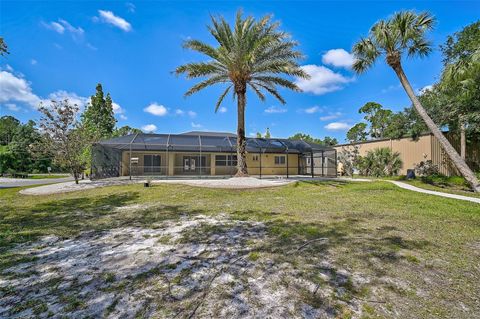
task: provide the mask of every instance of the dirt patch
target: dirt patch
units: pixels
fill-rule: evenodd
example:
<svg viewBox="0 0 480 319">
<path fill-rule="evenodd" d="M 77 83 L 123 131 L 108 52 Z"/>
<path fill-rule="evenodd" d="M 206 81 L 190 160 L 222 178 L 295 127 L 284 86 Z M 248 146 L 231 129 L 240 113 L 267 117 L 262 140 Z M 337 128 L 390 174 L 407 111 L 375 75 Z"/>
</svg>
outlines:
<svg viewBox="0 0 480 319">
<path fill-rule="evenodd" d="M 315 268 L 320 277 L 316 279 L 304 277 L 304 269 L 287 260 L 280 262 L 273 255 L 257 250 L 269 240 L 265 224 L 260 222 L 232 220 L 226 216 L 209 217 L 201 215 L 193 217 L 185 215 L 178 219 L 154 224 L 149 228 L 125 227 L 102 232 L 86 232 L 73 239 L 63 239 L 56 237 L 46 237 L 32 244 L 17 246 L 14 252 L 23 257 L 23 262 L 2 272 L 0 283 L 0 317 L 18 318 L 50 316 L 132 318 L 139 316 L 148 317 L 215 317 L 219 318 L 270 317 L 334 318 L 338 313 L 338 307 L 348 307 L 349 313 L 359 315 L 361 310 L 355 299 L 339 303 L 332 302 L 332 295 L 339 296 L 347 294 L 346 287 L 366 279 L 334 267 L 327 257 L 318 265 L 307 265 Z M 135 209 L 127 205 L 124 209 Z"/>
</svg>

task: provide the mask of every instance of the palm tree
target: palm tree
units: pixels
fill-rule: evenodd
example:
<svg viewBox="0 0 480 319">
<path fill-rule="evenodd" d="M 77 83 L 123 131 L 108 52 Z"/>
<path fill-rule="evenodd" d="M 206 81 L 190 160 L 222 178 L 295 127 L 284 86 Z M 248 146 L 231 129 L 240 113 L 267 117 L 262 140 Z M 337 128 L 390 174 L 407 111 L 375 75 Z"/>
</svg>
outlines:
<svg viewBox="0 0 480 319">
<path fill-rule="evenodd" d="M 426 32 L 432 29 L 435 19 L 428 13 L 423 13 L 417 14 L 411 11 L 405 11 L 394 14 L 389 20 L 381 20 L 374 24 L 369 33 L 368 37 L 362 39 L 352 47 L 356 60 L 353 66 L 354 71 L 361 73 L 370 68 L 381 55 L 385 55 L 387 64 L 394 70 L 407 94 L 413 103 L 414 107 L 429 129 L 438 140 L 447 154 L 460 172 L 470 184 L 473 190 L 480 192 L 480 183 L 474 174 L 464 161 L 448 141 L 420 103 L 411 86 L 403 70 L 401 62 L 402 54 L 406 54 L 411 57 L 416 56 L 423 57 L 428 55 L 431 51 L 431 45 L 427 40 L 425 36 Z"/>
<path fill-rule="evenodd" d="M 189 96 L 207 87 L 217 84 L 227 85 L 214 107 L 216 112 L 227 94 L 232 90 L 233 98 L 237 100 L 237 172 L 235 176 L 247 176 L 245 126 L 245 113 L 247 88 L 251 89 L 261 101 L 265 101 L 265 92 L 269 93 L 284 105 L 285 101 L 277 90 L 278 86 L 301 92 L 300 88 L 293 82 L 280 76 L 285 75 L 303 78 L 309 78 L 296 61 L 303 56 L 300 52 L 295 50 L 297 43 L 291 39 L 289 34 L 279 30 L 279 22 L 271 22 L 271 16 L 266 16 L 257 21 L 252 17 L 242 18 L 242 13 L 240 9 L 237 13 L 233 30 L 223 17 L 211 17 L 212 25 L 207 27 L 209 31 L 219 45 L 213 46 L 197 40 L 188 40 L 184 43 L 184 47 L 204 54 L 211 59 L 206 62 L 191 63 L 180 66 L 176 69 L 176 75 L 185 74 L 187 78 L 195 78 L 208 77 L 185 92 L 185 96 Z"/>
</svg>

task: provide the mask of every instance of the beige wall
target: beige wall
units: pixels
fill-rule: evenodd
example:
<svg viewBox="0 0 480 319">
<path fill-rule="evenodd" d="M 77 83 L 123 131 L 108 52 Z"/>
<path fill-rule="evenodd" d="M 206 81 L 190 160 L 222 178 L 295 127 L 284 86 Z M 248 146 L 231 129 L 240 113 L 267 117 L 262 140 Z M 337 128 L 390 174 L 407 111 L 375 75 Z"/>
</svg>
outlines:
<svg viewBox="0 0 480 319">
<path fill-rule="evenodd" d="M 409 138 L 404 138 L 396 140 L 386 140 L 358 143 L 360 156 L 365 156 L 368 151 L 371 151 L 377 148 L 389 148 L 394 152 L 399 152 L 402 160 L 403 164 L 400 174 L 405 175 L 408 169 L 413 169 L 415 165 L 425 160 L 432 160 L 431 135 L 426 135 L 421 137 L 416 141 L 412 140 Z M 336 146 L 337 152 L 342 152 L 342 146 Z M 347 149 L 351 146 L 343 146 Z"/>
<path fill-rule="evenodd" d="M 138 157 L 139 161 L 137 165 L 139 169 L 136 170 L 137 174 L 141 174 L 144 170 L 139 168 L 144 166 L 143 159 L 143 154 L 157 154 L 161 156 L 161 165 L 165 167 L 162 175 L 167 174 L 170 176 L 177 175 L 183 175 L 182 169 L 183 165 L 183 156 L 191 155 L 194 156 L 199 155 L 199 153 L 175 152 L 169 152 L 168 157 L 166 152 L 145 151 L 139 152 L 132 151 L 132 158 Z M 287 175 L 287 163 L 279 165 L 275 165 L 275 156 L 284 156 L 286 160 L 287 154 L 277 154 L 271 153 L 265 154 L 247 153 L 247 166 L 250 175 L 260 175 L 260 157 L 257 162 L 253 160 L 254 155 L 261 156 L 262 169 L 261 171 L 262 175 Z M 215 166 L 215 155 L 236 155 L 236 153 L 205 153 L 201 155 L 206 157 L 206 166 L 204 174 L 209 175 L 230 175 L 236 173 L 236 168 L 227 166 Z M 288 154 L 288 174 L 294 175 L 298 174 L 299 159 L 298 154 Z M 124 177 L 129 175 L 129 161 L 130 155 L 129 151 L 124 151 L 122 155 L 122 168 L 121 173 Z M 132 166 L 132 173 L 135 173 L 134 166 Z"/>
<path fill-rule="evenodd" d="M 417 141 L 410 138 L 406 138 L 390 140 L 385 140 L 365 142 L 355 144 L 360 146 L 359 151 L 361 156 L 364 156 L 367 152 L 376 148 L 388 147 L 395 152 L 399 152 L 404 165 L 399 174 L 406 174 L 407 169 L 413 169 L 415 165 L 425 160 L 431 160 L 434 164 L 438 165 L 440 173 L 448 176 L 453 175 L 458 175 L 458 171 L 451 163 L 438 140 L 433 135 L 430 134 L 421 136 Z M 468 142 L 467 147 L 466 162 L 472 169 L 476 170 L 480 168 L 480 142 Z M 460 143 L 459 139 L 452 135 L 447 133 L 446 136 L 454 148 L 459 152 L 460 147 Z M 342 151 L 342 146 L 336 146 L 337 152 Z M 348 148 L 350 145 L 345 145 L 344 147 Z"/>
</svg>

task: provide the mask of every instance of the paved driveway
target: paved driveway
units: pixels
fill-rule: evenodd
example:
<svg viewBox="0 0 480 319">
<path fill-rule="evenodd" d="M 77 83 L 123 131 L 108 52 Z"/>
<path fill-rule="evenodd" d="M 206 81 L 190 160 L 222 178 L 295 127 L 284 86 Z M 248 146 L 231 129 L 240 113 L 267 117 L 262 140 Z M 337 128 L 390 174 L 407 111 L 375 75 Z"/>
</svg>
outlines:
<svg viewBox="0 0 480 319">
<path fill-rule="evenodd" d="M 27 179 L 5 178 L 1 178 L 0 176 L 0 188 L 5 188 L 18 187 L 34 185 L 47 184 L 59 183 L 63 182 L 72 181 L 74 177 L 67 177 L 52 178 L 44 179 Z"/>
</svg>

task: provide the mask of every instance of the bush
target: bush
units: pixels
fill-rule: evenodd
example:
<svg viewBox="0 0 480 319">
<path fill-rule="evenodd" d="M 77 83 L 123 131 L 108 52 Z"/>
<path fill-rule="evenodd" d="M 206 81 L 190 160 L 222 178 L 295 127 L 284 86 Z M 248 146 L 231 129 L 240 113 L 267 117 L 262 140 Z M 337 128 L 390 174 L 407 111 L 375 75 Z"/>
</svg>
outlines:
<svg viewBox="0 0 480 319">
<path fill-rule="evenodd" d="M 439 170 L 438 165 L 434 164 L 431 160 L 427 160 L 425 161 L 421 161 L 419 164 L 415 165 L 415 171 L 417 175 L 422 176 L 426 176 L 439 175 Z"/>
<path fill-rule="evenodd" d="M 400 157 L 400 153 L 396 152 L 392 152 L 390 148 L 376 148 L 376 149 L 369 151 L 364 157 L 360 157 L 357 162 L 357 166 L 359 171 L 361 175 L 378 177 L 385 176 L 390 176 L 397 175 L 402 167 L 403 163 Z"/>
</svg>

